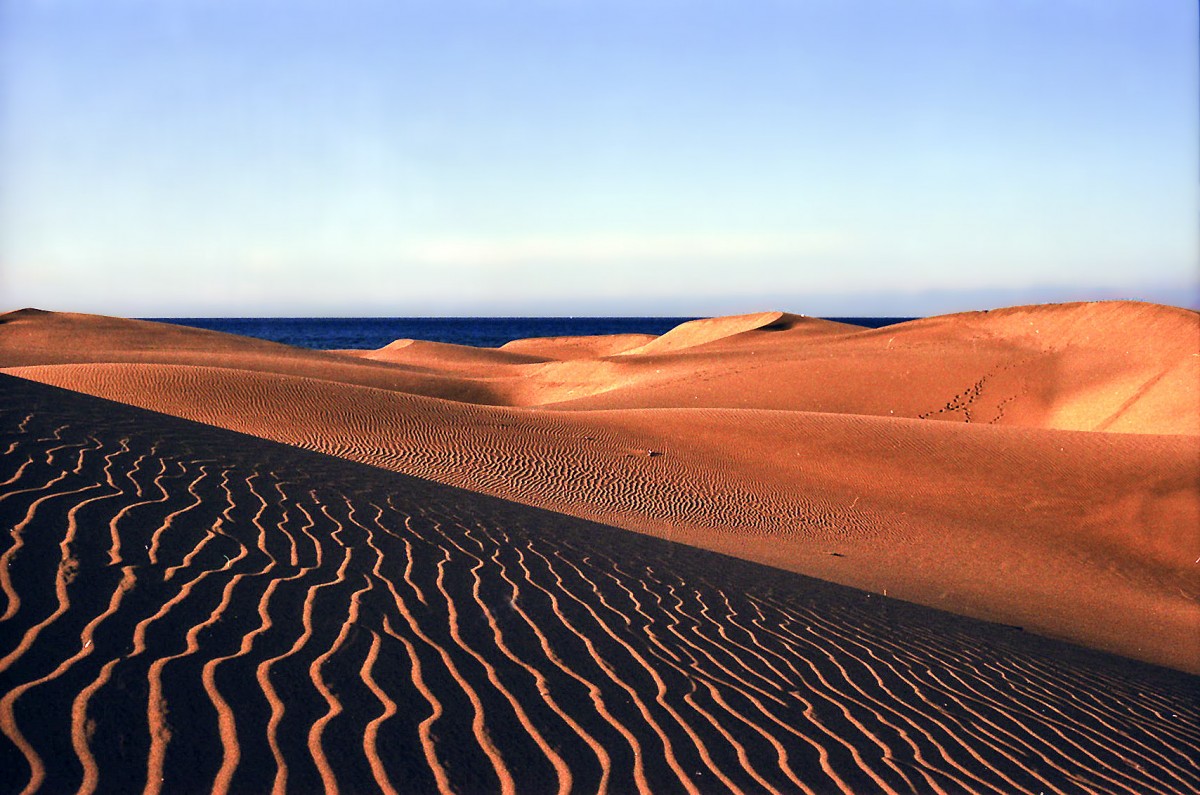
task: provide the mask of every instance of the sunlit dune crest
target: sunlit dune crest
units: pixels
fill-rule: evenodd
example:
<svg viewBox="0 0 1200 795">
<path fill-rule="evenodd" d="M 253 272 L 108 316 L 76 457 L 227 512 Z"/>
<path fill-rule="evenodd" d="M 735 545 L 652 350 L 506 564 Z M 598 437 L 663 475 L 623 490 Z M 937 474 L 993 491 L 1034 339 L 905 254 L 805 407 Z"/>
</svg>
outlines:
<svg viewBox="0 0 1200 795">
<path fill-rule="evenodd" d="M 501 346 L 499 350 L 528 354 L 548 360 L 588 359 L 614 355 L 632 350 L 655 339 L 654 335 L 642 334 L 614 334 L 610 335 L 567 337 L 552 337 L 514 340 Z"/>
<path fill-rule="evenodd" d="M 1194 573 L 1200 512 L 1200 313 L 1150 304 L 1107 302 L 1024 307 L 930 318 L 874 330 L 779 312 L 690 321 L 665 334 L 519 340 L 494 350 L 402 339 L 377 351 L 318 352 L 166 324 L 25 310 L 0 316 L 2 563 L 0 758 L 9 789 L 208 789 L 557 790 L 883 791 L 1198 790 L 1200 738 L 1200 589 Z"/>
</svg>

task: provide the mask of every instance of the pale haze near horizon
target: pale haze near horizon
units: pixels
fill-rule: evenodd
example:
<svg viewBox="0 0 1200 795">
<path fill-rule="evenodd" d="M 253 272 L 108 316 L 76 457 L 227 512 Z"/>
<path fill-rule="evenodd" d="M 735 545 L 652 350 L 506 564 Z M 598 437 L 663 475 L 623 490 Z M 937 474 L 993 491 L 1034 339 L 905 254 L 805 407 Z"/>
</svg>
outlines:
<svg viewBox="0 0 1200 795">
<path fill-rule="evenodd" d="M 1196 4 L 1187 0 L 978 0 L 735 2 L 357 2 L 0 0 L 0 311 L 21 306 L 142 316 L 262 315 L 717 314 L 773 309 L 830 315 L 912 315 L 1042 301 L 1127 298 L 1196 305 L 1200 202 Z"/>
</svg>

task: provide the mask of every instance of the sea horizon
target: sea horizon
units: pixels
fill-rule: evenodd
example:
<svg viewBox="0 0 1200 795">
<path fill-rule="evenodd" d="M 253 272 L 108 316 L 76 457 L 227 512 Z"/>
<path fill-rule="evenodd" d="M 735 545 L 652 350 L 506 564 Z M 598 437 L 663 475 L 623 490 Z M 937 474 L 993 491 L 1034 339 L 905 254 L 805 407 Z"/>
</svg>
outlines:
<svg viewBox="0 0 1200 795">
<path fill-rule="evenodd" d="M 681 324 L 702 316 L 479 316 L 445 317 L 274 317 L 233 316 L 229 317 L 161 317 L 140 319 L 234 334 L 317 350 L 346 349 L 378 349 L 398 339 L 414 339 L 478 347 L 498 347 L 513 340 L 546 337 L 642 334 L 660 335 Z M 912 317 L 828 317 L 823 319 L 876 328 L 916 319 Z"/>
</svg>

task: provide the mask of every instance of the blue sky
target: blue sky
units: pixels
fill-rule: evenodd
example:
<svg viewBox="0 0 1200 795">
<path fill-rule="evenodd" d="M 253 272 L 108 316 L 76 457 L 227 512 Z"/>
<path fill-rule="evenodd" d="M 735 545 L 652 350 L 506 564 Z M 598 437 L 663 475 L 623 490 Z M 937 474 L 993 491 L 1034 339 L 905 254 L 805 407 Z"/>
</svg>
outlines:
<svg viewBox="0 0 1200 795">
<path fill-rule="evenodd" d="M 774 308 L 814 314 L 919 314 L 1043 300 L 1126 297 L 1194 304 L 1198 277 L 1200 194 L 1196 3 L 1189 0 L 409 0 L 0 0 L 0 304 L 132 315 L 716 314 Z"/>
</svg>

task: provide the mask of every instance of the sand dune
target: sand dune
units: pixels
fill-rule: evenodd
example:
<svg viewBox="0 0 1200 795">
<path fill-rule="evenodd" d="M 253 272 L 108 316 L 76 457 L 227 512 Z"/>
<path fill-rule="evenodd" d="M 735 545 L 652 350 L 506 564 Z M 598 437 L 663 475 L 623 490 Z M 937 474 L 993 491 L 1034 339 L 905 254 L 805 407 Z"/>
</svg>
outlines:
<svg viewBox="0 0 1200 795">
<path fill-rule="evenodd" d="M 763 408 L 846 413 L 1070 430 L 1105 430 L 1129 433 L 1200 434 L 1195 385 L 1200 377 L 1200 315 L 1187 310 L 1122 302 L 1010 309 L 926 319 L 870 331 L 812 320 L 763 325 L 679 349 L 671 356 L 626 357 L 627 383 L 565 402 L 556 394 L 551 401 L 564 408 L 683 407 Z M 685 341 L 705 340 L 702 335 L 684 337 Z M 779 313 L 757 317 L 760 323 Z M 724 331 L 743 328 L 740 321 Z"/>
<path fill-rule="evenodd" d="M 588 358 L 585 342 L 558 339 L 483 351 L 433 343 L 389 345 L 381 362 L 309 352 L 229 337 L 177 343 L 177 328 L 82 316 L 18 315 L 0 326 L 0 360 L 12 374 L 672 540 L 1175 667 L 1200 672 L 1200 589 L 1194 566 L 1200 511 L 1200 453 L 1192 429 L 1200 412 L 1199 381 L 1185 378 L 1198 359 L 1197 314 L 1171 308 L 1119 303 L 1022 308 L 929 319 L 874 331 L 778 313 L 688 323 L 662 337 L 664 349 L 625 353 Z"/>
<path fill-rule="evenodd" d="M 546 359 L 563 360 L 588 359 L 614 355 L 634 349 L 655 339 L 654 335 L 634 334 L 614 334 L 610 335 L 538 338 L 515 340 L 501 346 L 500 350 L 531 355 Z"/>
<path fill-rule="evenodd" d="M 0 366 L 125 362 L 199 365 L 322 379 L 483 405 L 571 409 L 748 408 L 882 416 L 1034 428 L 1200 436 L 1197 384 L 1200 380 L 1200 313 L 1127 301 L 1014 308 L 925 319 L 874 330 L 776 312 L 694 321 L 636 346 L 630 336 L 518 341 L 494 350 L 403 340 L 375 352 L 322 353 L 177 326 L 81 315 L 23 311 L 0 316 Z"/>
<path fill-rule="evenodd" d="M 0 786 L 4 791 L 59 790 L 373 791 L 910 792 L 1192 792 L 1200 788 L 1200 690 L 1191 676 L 634 533 L 15 378 L 0 375 L 0 586 L 6 599 L 0 629 Z"/>
<path fill-rule="evenodd" d="M 358 356 L 377 361 L 417 364 L 439 370 L 469 369 L 488 366 L 539 363 L 547 361 L 542 357 L 499 349 L 476 348 L 468 346 L 402 338 L 376 351 L 354 352 Z"/>
<path fill-rule="evenodd" d="M 485 381 L 438 373 L 426 368 L 387 362 L 378 362 L 358 356 L 305 350 L 256 339 L 169 324 L 68 313 L 50 313 L 37 310 L 21 310 L 0 316 L 1 360 L 4 366 L 58 364 L 122 363 L 137 364 L 179 364 L 230 368 L 259 373 L 312 378 L 486 404 L 498 400 Z"/>
<path fill-rule="evenodd" d="M 700 319 L 684 323 L 639 347 L 624 351 L 625 354 L 660 354 L 681 351 L 707 345 L 719 341 L 735 341 L 739 343 L 753 333 L 789 331 L 792 335 L 816 336 L 851 333 L 861 331 L 861 327 L 780 312 L 767 312 L 747 315 Z"/>
<path fill-rule="evenodd" d="M 774 565 L 1196 671 L 1200 655 L 1193 555 L 1200 483 L 1196 446 L 1192 438 L 1026 431 L 1018 436 L 997 428 L 803 413 L 681 410 L 539 413 L 456 403 L 323 382 L 196 367 L 97 365 L 13 369 L 15 373 L 243 432 L 740 556 Z"/>
</svg>

